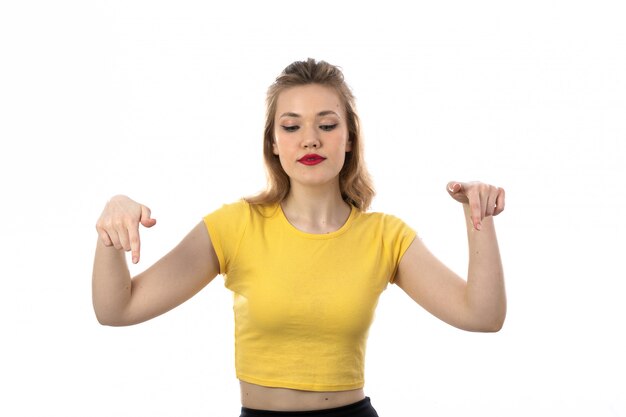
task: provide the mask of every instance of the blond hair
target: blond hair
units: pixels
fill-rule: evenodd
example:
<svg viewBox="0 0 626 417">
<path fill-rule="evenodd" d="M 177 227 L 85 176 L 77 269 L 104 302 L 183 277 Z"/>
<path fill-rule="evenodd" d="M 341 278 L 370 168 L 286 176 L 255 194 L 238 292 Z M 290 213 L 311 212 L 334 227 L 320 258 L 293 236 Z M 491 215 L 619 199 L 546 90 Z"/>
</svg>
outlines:
<svg viewBox="0 0 626 417">
<path fill-rule="evenodd" d="M 345 107 L 349 140 L 351 144 L 351 151 L 346 153 L 346 158 L 343 166 L 339 174 L 339 181 L 342 198 L 348 203 L 363 211 L 368 209 L 375 194 L 371 179 L 364 162 L 359 118 L 356 112 L 355 99 L 339 68 L 324 61 L 318 61 L 310 58 L 305 61 L 296 61 L 285 68 L 268 90 L 266 100 L 266 118 L 264 131 L 263 146 L 264 159 L 267 175 L 267 188 L 257 195 L 244 199 L 252 204 L 273 204 L 280 203 L 287 196 L 290 189 L 290 179 L 281 166 L 279 158 L 273 153 L 274 135 L 274 122 L 278 96 L 282 92 L 294 86 L 317 84 L 333 88 L 338 94 Z"/>
</svg>

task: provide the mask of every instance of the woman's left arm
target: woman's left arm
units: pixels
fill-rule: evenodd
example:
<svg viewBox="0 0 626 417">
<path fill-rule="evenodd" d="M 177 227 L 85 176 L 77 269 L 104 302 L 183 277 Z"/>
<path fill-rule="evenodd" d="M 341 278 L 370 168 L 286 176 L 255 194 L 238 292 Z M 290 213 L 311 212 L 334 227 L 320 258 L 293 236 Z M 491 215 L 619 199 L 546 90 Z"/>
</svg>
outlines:
<svg viewBox="0 0 626 417">
<path fill-rule="evenodd" d="M 469 249 L 468 278 L 464 280 L 438 260 L 426 247 L 420 239 L 415 239 L 403 256 L 394 282 L 400 287 L 414 300 L 432 314 L 444 321 L 458 328 L 470 331 L 491 332 L 499 331 L 504 323 L 506 312 L 506 297 L 503 272 L 493 218 L 504 210 L 505 193 L 504 189 L 477 182 L 466 183 L 452 182 L 448 184 L 448 192 L 454 199 L 463 204 L 467 230 Z"/>
</svg>

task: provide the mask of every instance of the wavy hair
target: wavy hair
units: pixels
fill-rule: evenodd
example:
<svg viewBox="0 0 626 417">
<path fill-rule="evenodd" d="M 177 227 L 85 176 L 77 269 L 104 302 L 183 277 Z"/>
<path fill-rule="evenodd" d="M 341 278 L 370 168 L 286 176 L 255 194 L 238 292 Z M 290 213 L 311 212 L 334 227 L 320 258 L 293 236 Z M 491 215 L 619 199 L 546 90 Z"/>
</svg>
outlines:
<svg viewBox="0 0 626 417">
<path fill-rule="evenodd" d="M 339 174 L 339 182 L 342 199 L 362 211 L 367 211 L 375 194 L 372 182 L 364 161 L 362 141 L 359 118 L 356 112 L 355 99 L 350 88 L 346 83 L 342 72 L 339 67 L 330 64 L 324 61 L 317 61 L 311 58 L 305 61 L 296 61 L 286 67 L 267 91 L 266 104 L 266 117 L 263 141 L 263 152 L 267 178 L 267 189 L 256 195 L 244 199 L 251 204 L 274 204 L 282 202 L 288 194 L 290 189 L 290 178 L 282 168 L 278 156 L 273 153 L 275 118 L 278 97 L 280 93 L 292 87 L 313 84 L 317 84 L 333 88 L 338 94 L 345 107 L 349 139 L 351 143 L 351 151 L 346 153 L 346 158 L 343 166 Z"/>
</svg>

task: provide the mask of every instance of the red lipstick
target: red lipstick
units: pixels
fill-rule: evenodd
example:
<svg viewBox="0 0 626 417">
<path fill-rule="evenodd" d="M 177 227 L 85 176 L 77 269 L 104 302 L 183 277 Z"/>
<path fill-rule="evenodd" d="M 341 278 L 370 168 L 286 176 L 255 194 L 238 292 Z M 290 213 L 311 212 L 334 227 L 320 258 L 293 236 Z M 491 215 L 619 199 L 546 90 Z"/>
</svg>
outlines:
<svg viewBox="0 0 626 417">
<path fill-rule="evenodd" d="M 316 154 L 306 154 L 297 161 L 305 165 L 316 165 L 324 161 L 326 158 Z"/>
</svg>

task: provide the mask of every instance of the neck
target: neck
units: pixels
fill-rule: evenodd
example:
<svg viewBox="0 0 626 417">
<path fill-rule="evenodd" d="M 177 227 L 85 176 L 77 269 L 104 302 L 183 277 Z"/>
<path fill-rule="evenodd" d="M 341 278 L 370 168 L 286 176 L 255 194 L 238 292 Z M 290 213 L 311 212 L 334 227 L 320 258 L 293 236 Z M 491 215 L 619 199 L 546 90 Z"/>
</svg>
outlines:
<svg viewBox="0 0 626 417">
<path fill-rule="evenodd" d="M 342 199 L 338 183 L 328 187 L 308 187 L 300 185 L 294 187 L 293 184 L 288 195 L 281 204 L 283 211 L 289 222 L 300 230 L 312 233 L 327 233 L 338 230 L 347 220 L 351 211 L 351 207 Z"/>
</svg>

